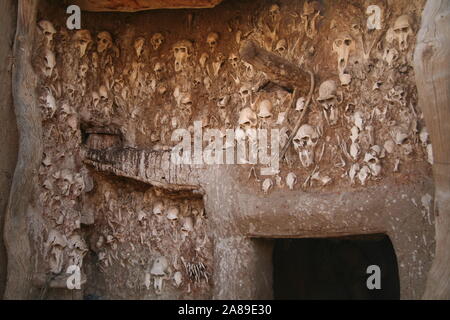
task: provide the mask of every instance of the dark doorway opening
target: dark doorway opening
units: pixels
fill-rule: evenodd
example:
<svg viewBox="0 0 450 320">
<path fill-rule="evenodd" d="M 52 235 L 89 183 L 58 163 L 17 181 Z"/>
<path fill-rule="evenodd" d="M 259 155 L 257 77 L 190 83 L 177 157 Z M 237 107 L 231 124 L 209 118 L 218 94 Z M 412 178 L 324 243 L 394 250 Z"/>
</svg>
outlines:
<svg viewBox="0 0 450 320">
<path fill-rule="evenodd" d="M 400 299 L 400 288 L 396 255 L 389 237 L 385 235 L 369 235 L 352 237 L 317 239 L 276 239 L 273 255 L 273 282 L 275 299 L 302 299 L 353 300 L 362 299 L 367 300 Z M 376 265 L 380 267 L 381 290 L 369 290 L 367 286 L 367 280 L 372 274 L 367 274 L 367 268 L 372 265 Z"/>
</svg>

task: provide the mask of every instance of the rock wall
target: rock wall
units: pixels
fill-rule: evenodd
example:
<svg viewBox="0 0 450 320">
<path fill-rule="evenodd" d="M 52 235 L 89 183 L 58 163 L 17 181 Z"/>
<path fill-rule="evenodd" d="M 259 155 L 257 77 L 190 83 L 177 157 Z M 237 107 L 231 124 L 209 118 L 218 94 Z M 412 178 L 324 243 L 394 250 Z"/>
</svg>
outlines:
<svg viewBox="0 0 450 320">
<path fill-rule="evenodd" d="M 63 277 L 69 265 L 79 265 L 86 280 L 81 297 L 90 298 L 271 298 L 270 274 L 270 247 L 250 239 L 257 238 L 338 236 L 349 234 L 388 233 L 394 243 L 400 264 L 403 297 L 416 298 L 420 296 L 432 254 L 433 238 L 432 223 L 431 144 L 417 100 L 412 61 L 415 38 L 424 1 L 320 1 L 281 1 L 276 4 L 266 1 L 227 1 L 213 9 L 198 11 L 158 11 L 132 14 L 82 13 L 82 31 L 68 31 L 65 26 L 65 9 L 46 2 L 41 6 L 33 65 L 41 80 L 37 89 L 42 118 L 44 151 L 36 191 L 36 204 L 40 213 L 31 217 L 36 263 L 36 286 L 58 288 L 57 277 Z M 173 166 L 165 155 L 180 142 L 171 140 L 174 131 L 183 127 L 194 134 L 194 121 L 202 121 L 202 129 L 218 129 L 219 139 L 227 138 L 231 129 L 237 129 L 227 149 L 235 149 L 244 129 L 280 129 L 280 144 L 292 141 L 275 176 L 260 176 L 261 164 L 225 165 L 221 166 L 201 164 Z M 256 63 L 240 58 L 240 48 L 249 41 L 268 56 L 311 73 L 314 81 L 302 81 L 280 70 L 285 82 L 261 71 Z M 44 291 L 50 296 L 58 296 L 58 290 Z M 295 125 L 303 113 L 303 120 L 297 132 Z"/>
<path fill-rule="evenodd" d="M 7 0 L 2 0 L 0 3 L 0 18 L 3 35 L 0 40 L 0 99 L 1 103 L 0 116 L 0 133 L 3 139 L 2 148 L 0 155 L 0 298 L 3 294 L 6 278 L 6 270 L 7 262 L 3 239 L 3 230 L 5 214 L 10 192 L 11 183 L 17 159 L 18 140 L 18 136 L 12 100 L 11 85 L 11 70 L 13 61 L 12 56 L 12 47 L 15 30 L 16 17 L 17 15 L 15 2 Z"/>
</svg>

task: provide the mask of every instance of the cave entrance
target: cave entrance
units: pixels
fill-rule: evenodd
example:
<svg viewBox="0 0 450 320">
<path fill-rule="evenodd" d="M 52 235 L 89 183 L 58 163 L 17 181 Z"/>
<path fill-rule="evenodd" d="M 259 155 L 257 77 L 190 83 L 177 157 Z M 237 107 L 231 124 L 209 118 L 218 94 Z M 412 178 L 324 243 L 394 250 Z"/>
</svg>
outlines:
<svg viewBox="0 0 450 320">
<path fill-rule="evenodd" d="M 369 235 L 338 238 L 310 239 L 275 239 L 273 254 L 273 279 L 274 299 L 301 299 L 354 300 L 361 299 L 368 300 L 391 299 L 400 299 L 400 289 L 397 260 L 393 246 L 388 236 L 384 235 Z M 367 274 L 367 268 L 372 265 L 376 265 L 380 267 L 381 290 L 368 290 L 367 285 L 367 280 L 373 273 Z"/>
</svg>

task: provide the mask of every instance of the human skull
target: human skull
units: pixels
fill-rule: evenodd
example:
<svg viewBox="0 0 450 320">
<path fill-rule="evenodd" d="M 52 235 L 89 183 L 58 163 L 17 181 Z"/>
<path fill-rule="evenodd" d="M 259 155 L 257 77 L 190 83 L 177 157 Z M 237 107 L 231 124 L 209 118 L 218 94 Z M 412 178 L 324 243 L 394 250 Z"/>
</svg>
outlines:
<svg viewBox="0 0 450 320">
<path fill-rule="evenodd" d="M 255 128 L 257 124 L 257 117 L 255 113 L 251 108 L 247 107 L 243 109 L 242 109 L 239 116 L 239 125 L 242 129 L 246 130 L 248 129 Z"/>
<path fill-rule="evenodd" d="M 145 42 L 145 38 L 143 37 L 139 37 L 135 40 L 134 45 L 134 47 L 136 55 L 139 58 L 141 56 L 144 46 Z"/>
<path fill-rule="evenodd" d="M 85 54 L 92 42 L 92 38 L 89 30 L 78 30 L 74 35 L 73 39 L 75 42 L 76 47 L 80 48 L 79 49 L 80 58 L 82 58 Z"/>
<path fill-rule="evenodd" d="M 42 70 L 43 74 L 47 77 L 51 77 L 53 73 L 53 71 L 56 65 L 56 59 L 54 54 L 51 50 L 47 49 L 45 50 L 44 63 Z"/>
<path fill-rule="evenodd" d="M 208 34 L 207 39 L 206 41 L 209 47 L 211 52 L 213 52 L 217 46 L 218 45 L 219 37 L 218 33 L 214 32 L 212 32 Z"/>
<path fill-rule="evenodd" d="M 268 126 L 270 125 L 273 117 L 273 115 L 272 111 L 273 105 L 271 101 L 267 99 L 266 99 L 262 101 L 261 101 L 258 107 L 259 112 L 258 113 L 258 117 L 261 121 L 260 123 L 263 125 Z"/>
<path fill-rule="evenodd" d="M 275 52 L 282 56 L 284 56 L 287 51 L 287 41 L 284 39 L 282 39 L 278 41 L 275 48 Z"/>
<path fill-rule="evenodd" d="M 167 258 L 163 257 L 158 257 L 153 263 L 151 270 L 150 269 L 150 274 L 154 276 L 154 286 L 155 292 L 158 296 L 162 293 L 163 285 L 164 278 L 166 277 L 166 273 L 168 269 L 169 265 Z"/>
<path fill-rule="evenodd" d="M 355 50 L 355 43 L 352 37 L 348 34 L 341 34 L 333 43 L 333 50 L 338 56 L 338 66 L 339 74 L 345 74 L 345 71 L 347 67 L 349 58 L 351 52 Z"/>
<path fill-rule="evenodd" d="M 113 43 L 112 41 L 112 37 L 110 33 L 106 31 L 102 31 L 104 32 L 100 32 L 97 36 L 97 52 L 100 53 L 104 52 L 111 48 L 112 48 Z"/>
<path fill-rule="evenodd" d="M 233 53 L 231 53 L 228 60 L 229 60 L 233 68 L 237 69 L 239 64 L 237 63 L 239 63 L 239 59 L 237 55 Z"/>
<path fill-rule="evenodd" d="M 408 42 L 409 37 L 413 34 L 413 31 L 411 26 L 410 17 L 407 15 L 403 15 L 399 17 L 398 17 L 394 24 L 393 28 L 391 29 L 393 30 L 395 39 L 398 41 L 399 47 L 401 51 L 405 51 L 407 50 L 409 45 Z"/>
<path fill-rule="evenodd" d="M 185 64 L 188 60 L 188 59 L 192 54 L 193 47 L 192 43 L 188 40 L 182 40 L 178 42 L 173 46 L 173 51 L 175 59 L 175 71 L 178 72 L 182 70 Z"/>
<path fill-rule="evenodd" d="M 160 33 L 155 33 L 151 38 L 151 40 L 150 40 L 154 50 L 158 50 L 161 45 L 163 44 L 164 40 L 164 36 Z"/>
<path fill-rule="evenodd" d="M 280 9 L 279 5 L 275 4 L 272 4 L 269 9 L 269 15 L 273 23 L 275 23 L 279 21 L 280 17 Z"/>
<path fill-rule="evenodd" d="M 298 152 L 300 160 L 303 166 L 303 167 L 307 168 L 311 166 L 314 162 L 314 158 L 315 148 L 318 142 L 319 136 L 316 129 L 308 124 L 306 124 L 301 126 L 293 140 L 294 148 Z"/>
<path fill-rule="evenodd" d="M 54 35 L 56 32 L 56 30 L 51 22 L 46 20 L 41 20 L 38 24 L 41 31 L 44 35 L 45 37 L 47 42 L 47 46 L 50 46 L 53 40 Z"/>
</svg>

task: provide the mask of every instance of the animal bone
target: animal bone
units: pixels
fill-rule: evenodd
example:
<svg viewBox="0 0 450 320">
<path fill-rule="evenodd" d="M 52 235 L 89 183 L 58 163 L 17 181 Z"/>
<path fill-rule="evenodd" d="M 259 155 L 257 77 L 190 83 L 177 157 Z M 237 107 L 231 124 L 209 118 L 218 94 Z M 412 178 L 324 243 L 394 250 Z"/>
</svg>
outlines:
<svg viewBox="0 0 450 320">
<path fill-rule="evenodd" d="M 339 75 L 342 85 L 347 85 L 350 83 L 351 79 L 350 75 L 346 73 L 346 69 L 348 64 L 350 54 L 355 50 L 355 43 L 352 37 L 348 34 L 341 34 L 333 43 L 333 52 L 337 53 L 338 59 L 338 67 Z"/>
<path fill-rule="evenodd" d="M 245 130 L 249 129 L 254 128 L 257 126 L 257 117 L 255 113 L 251 108 L 247 107 L 243 109 L 242 109 L 239 116 L 239 126 Z"/>
<path fill-rule="evenodd" d="M 410 17 L 407 15 L 403 15 L 399 17 L 398 17 L 395 22 L 393 27 L 392 28 L 393 34 L 394 32 L 394 37 L 397 41 L 400 49 L 400 51 L 405 51 L 408 49 L 409 45 L 408 41 L 410 36 L 413 34 L 413 30 L 411 26 Z"/>
<path fill-rule="evenodd" d="M 300 160 L 303 166 L 303 167 L 307 168 L 314 164 L 314 158 L 315 148 L 318 142 L 319 136 L 315 128 L 308 124 L 305 124 L 300 127 L 296 135 L 293 140 L 294 148 L 298 152 Z"/>
<path fill-rule="evenodd" d="M 139 58 L 141 56 L 145 42 L 145 38 L 143 37 L 138 37 L 135 41 L 134 43 L 134 47 L 136 55 Z"/>
<path fill-rule="evenodd" d="M 56 30 L 51 22 L 46 20 L 42 20 L 37 24 L 44 35 L 46 39 L 47 43 L 47 47 L 51 47 L 50 46 L 53 40 L 54 35 L 56 34 Z"/>
<path fill-rule="evenodd" d="M 293 190 L 297 182 L 297 176 L 295 175 L 296 174 L 291 172 L 290 174 L 289 172 L 286 178 L 286 183 L 289 189 L 292 190 Z"/>
<path fill-rule="evenodd" d="M 110 33 L 106 31 L 102 31 L 104 32 L 100 32 L 97 36 L 97 51 L 98 53 L 102 53 L 112 48 L 113 44 L 112 37 Z"/>
<path fill-rule="evenodd" d="M 151 41 L 150 39 L 153 48 L 155 51 L 159 49 L 162 44 L 163 44 L 165 39 L 163 35 L 160 33 L 156 33 L 151 37 Z"/>
<path fill-rule="evenodd" d="M 44 63 L 42 70 L 43 74 L 47 77 L 51 77 L 53 73 L 53 71 L 56 65 L 56 59 L 54 54 L 51 50 L 47 49 L 45 50 Z"/>
<path fill-rule="evenodd" d="M 271 101 L 266 99 L 262 101 L 261 101 L 258 107 L 259 112 L 258 113 L 258 117 L 261 121 L 261 125 L 270 126 L 273 115 L 272 111 L 273 105 Z"/>
<path fill-rule="evenodd" d="M 273 181 L 269 178 L 268 178 L 264 180 L 262 185 L 262 189 L 264 193 L 264 194 L 268 194 L 268 192 L 272 189 L 273 185 Z"/>
<path fill-rule="evenodd" d="M 188 40 L 181 40 L 176 43 L 173 47 L 173 52 L 175 60 L 175 71 L 177 72 L 182 71 L 189 58 L 192 54 L 193 48 L 192 42 Z"/>
<path fill-rule="evenodd" d="M 163 287 L 163 282 L 166 276 L 167 268 L 168 270 L 169 264 L 167 258 L 163 257 L 158 257 L 154 262 L 150 271 L 150 275 L 154 276 L 154 289 L 156 294 L 159 295 L 162 293 Z"/>
<path fill-rule="evenodd" d="M 336 81 L 332 80 L 327 80 L 322 83 L 319 88 L 319 96 L 317 100 L 322 105 L 324 114 L 327 121 L 330 125 L 336 125 L 339 119 L 339 111 L 337 107 L 339 103 Z"/>
<path fill-rule="evenodd" d="M 206 41 L 209 47 L 211 52 L 214 52 L 218 44 L 219 38 L 219 37 L 218 33 L 214 32 L 212 32 L 208 34 L 207 39 Z"/>
</svg>

